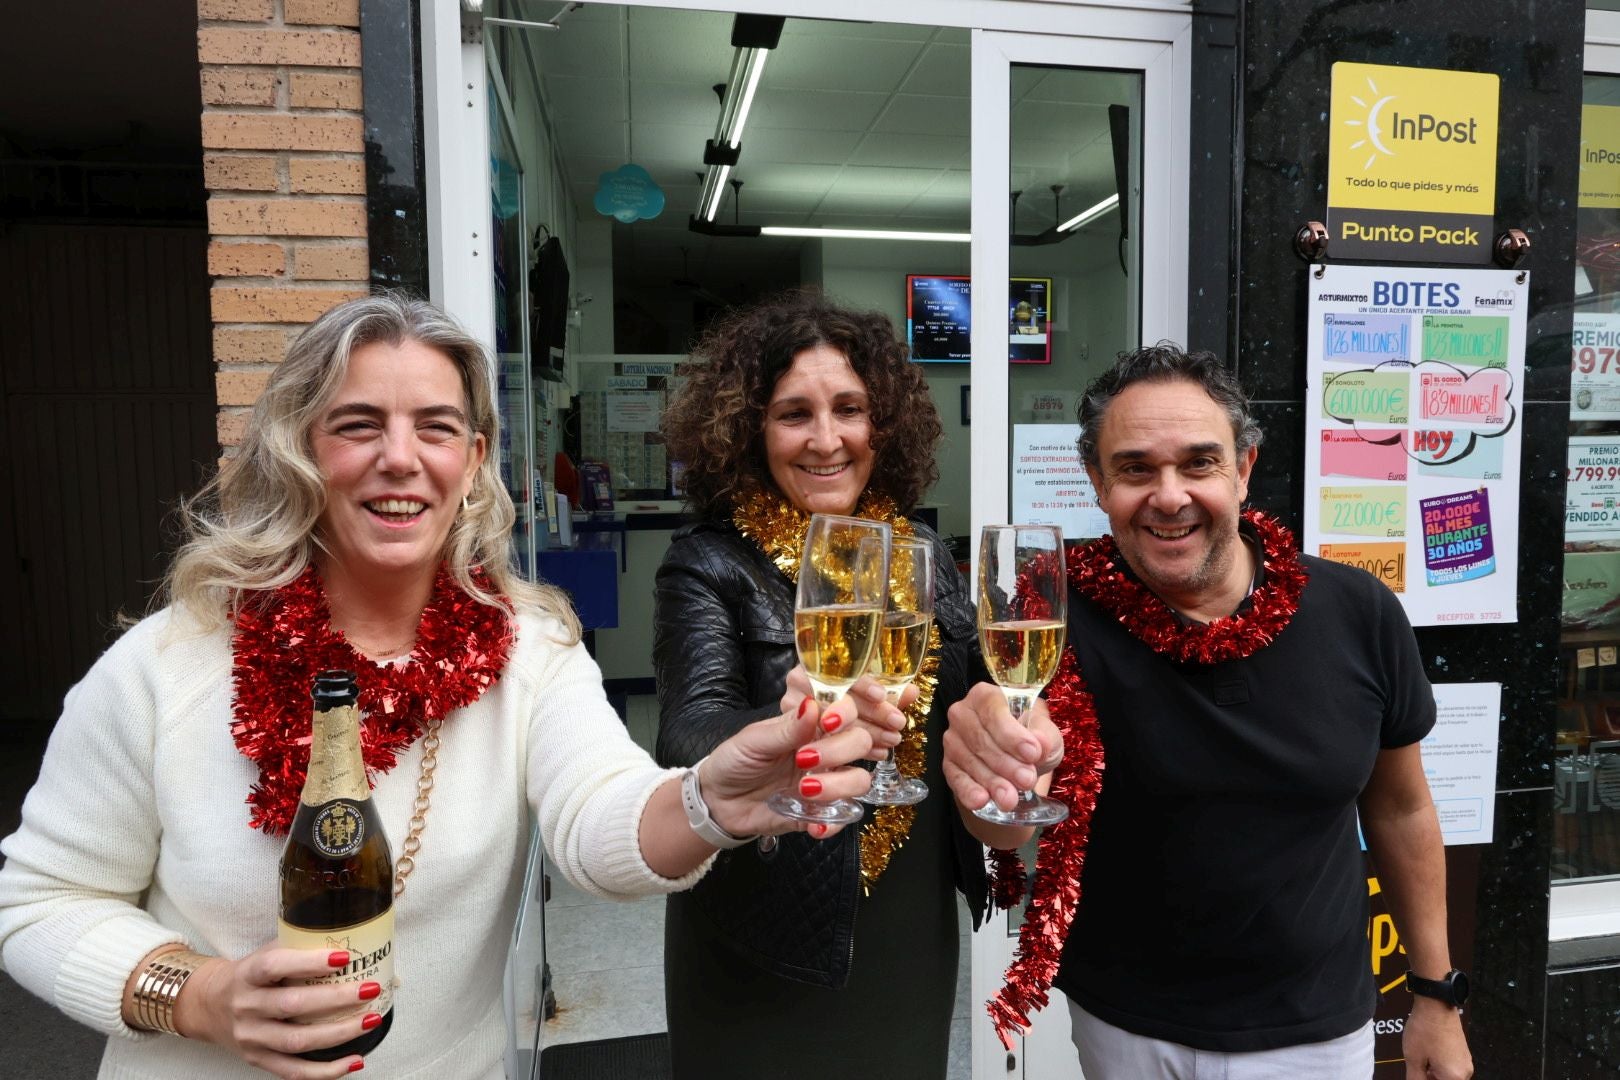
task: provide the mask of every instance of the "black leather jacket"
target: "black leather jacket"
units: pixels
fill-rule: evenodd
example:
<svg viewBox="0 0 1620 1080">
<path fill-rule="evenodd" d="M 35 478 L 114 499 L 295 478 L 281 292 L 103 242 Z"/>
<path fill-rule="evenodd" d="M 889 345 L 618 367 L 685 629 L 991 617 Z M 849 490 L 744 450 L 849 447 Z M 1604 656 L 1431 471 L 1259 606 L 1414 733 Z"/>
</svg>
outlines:
<svg viewBox="0 0 1620 1080">
<path fill-rule="evenodd" d="M 794 588 L 757 545 L 740 535 L 729 522 L 704 521 L 677 530 L 656 578 L 654 661 L 661 715 L 656 757 L 665 766 L 691 765 L 748 723 L 778 714 L 787 674 L 797 662 L 793 626 Z M 791 832 L 768 854 L 751 844 L 719 855 L 715 867 L 688 894 L 677 894 L 671 902 L 689 904 L 742 952 L 767 971 L 813 984 L 840 988 L 847 983 L 853 944 L 853 925 L 860 887 L 857 833 L 852 827 L 825 843 Z M 917 533 L 934 541 L 939 568 L 934 615 L 943 639 L 939 683 L 929 721 L 929 758 L 937 763 L 947 708 L 985 675 L 978 650 L 974 612 L 966 586 L 940 538 L 919 523 Z M 982 920 L 986 895 L 983 849 L 962 824 L 935 764 L 930 793 L 917 812 L 949 814 L 956 859 L 956 882 L 971 907 L 975 926 Z"/>
</svg>

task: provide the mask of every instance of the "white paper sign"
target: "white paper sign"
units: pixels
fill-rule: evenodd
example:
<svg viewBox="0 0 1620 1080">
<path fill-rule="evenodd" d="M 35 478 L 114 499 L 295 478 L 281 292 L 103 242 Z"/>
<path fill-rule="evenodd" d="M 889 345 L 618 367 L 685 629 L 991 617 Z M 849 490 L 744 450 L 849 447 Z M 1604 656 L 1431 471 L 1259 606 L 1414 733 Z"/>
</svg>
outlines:
<svg viewBox="0 0 1620 1080">
<path fill-rule="evenodd" d="M 1097 505 L 1095 492 L 1082 466 L 1077 446 L 1080 427 L 1076 424 L 1015 424 L 1013 430 L 1012 479 L 1012 520 L 1021 524 L 1060 524 L 1065 539 L 1092 539 L 1110 532 L 1106 516 Z"/>
<path fill-rule="evenodd" d="M 1620 436 L 1574 437 L 1569 439 L 1567 473 L 1565 538 L 1588 541 L 1620 539 Z"/>
<path fill-rule="evenodd" d="M 1577 313 L 1573 317 L 1572 351 L 1571 358 L 1570 417 L 1571 421 L 1620 419 L 1620 313 Z"/>
<path fill-rule="evenodd" d="M 1423 764 L 1446 845 L 1492 843 L 1501 696 L 1501 683 L 1473 683 L 1469 684 L 1435 684 L 1433 688 L 1437 709 L 1436 725 L 1421 745 Z"/>
<path fill-rule="evenodd" d="M 616 391 L 605 394 L 606 420 L 606 431 L 611 432 L 649 432 L 658 430 L 663 394 L 658 391 Z"/>
<path fill-rule="evenodd" d="M 1398 594 L 1413 625 L 1516 622 L 1518 519 L 1527 276 L 1511 271 L 1333 265 L 1309 276 L 1305 468 L 1304 551 L 1367 569 Z"/>
</svg>

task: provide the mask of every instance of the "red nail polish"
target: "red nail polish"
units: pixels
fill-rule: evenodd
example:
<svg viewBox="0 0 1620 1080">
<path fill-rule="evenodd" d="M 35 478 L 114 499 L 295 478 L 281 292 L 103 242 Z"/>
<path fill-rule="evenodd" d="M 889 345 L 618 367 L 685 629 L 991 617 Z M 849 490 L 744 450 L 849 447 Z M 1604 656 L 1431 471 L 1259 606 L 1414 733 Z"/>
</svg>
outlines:
<svg viewBox="0 0 1620 1080">
<path fill-rule="evenodd" d="M 348 1068 L 348 1072 L 357 1072 L 364 1068 L 364 1064 L 363 1060 L 355 1060 Z"/>
<path fill-rule="evenodd" d="M 797 712 L 797 717 L 802 719 L 811 702 L 811 698 L 807 697 L 802 700 Z"/>
<path fill-rule="evenodd" d="M 361 984 L 359 988 L 359 999 L 363 1001 L 371 1000 L 379 996 L 381 992 L 381 987 L 379 983 L 373 981 L 369 981 Z"/>
<path fill-rule="evenodd" d="M 835 732 L 843 725 L 843 718 L 835 713 L 824 716 L 821 722 L 825 731 L 829 733 Z"/>
<path fill-rule="evenodd" d="M 820 763 L 820 755 L 818 751 L 810 747 L 799 749 L 795 756 L 795 765 L 801 769 L 811 769 Z"/>
<path fill-rule="evenodd" d="M 800 778 L 799 787 L 801 794 L 807 797 L 813 797 L 822 793 L 823 785 L 820 780 L 812 776 L 806 776 Z"/>
<path fill-rule="evenodd" d="M 362 1019 L 362 1027 L 364 1031 L 369 1031 L 379 1026 L 382 1022 L 383 1018 L 380 1014 L 372 1013 L 367 1013 Z"/>
<path fill-rule="evenodd" d="M 822 838 L 826 836 L 829 830 L 827 825 L 820 823 L 814 823 L 809 826 L 812 833 L 818 838 Z"/>
<path fill-rule="evenodd" d="M 349 962 L 350 958 L 349 952 L 345 950 L 335 950 L 330 953 L 328 957 L 328 961 L 329 966 L 336 968 L 347 966 Z"/>
</svg>

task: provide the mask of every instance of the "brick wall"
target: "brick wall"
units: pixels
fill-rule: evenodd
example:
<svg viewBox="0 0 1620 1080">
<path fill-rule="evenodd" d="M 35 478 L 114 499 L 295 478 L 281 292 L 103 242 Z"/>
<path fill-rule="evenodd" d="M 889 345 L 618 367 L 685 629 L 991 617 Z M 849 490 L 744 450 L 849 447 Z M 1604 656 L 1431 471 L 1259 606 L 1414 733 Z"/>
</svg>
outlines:
<svg viewBox="0 0 1620 1080">
<path fill-rule="evenodd" d="M 226 454 L 239 442 L 248 411 L 297 328 L 340 300 L 366 294 L 368 274 L 361 102 L 359 0 L 198 0 L 198 49 L 203 102 L 202 133 L 210 241 L 208 251 L 220 445 Z"/>
</svg>

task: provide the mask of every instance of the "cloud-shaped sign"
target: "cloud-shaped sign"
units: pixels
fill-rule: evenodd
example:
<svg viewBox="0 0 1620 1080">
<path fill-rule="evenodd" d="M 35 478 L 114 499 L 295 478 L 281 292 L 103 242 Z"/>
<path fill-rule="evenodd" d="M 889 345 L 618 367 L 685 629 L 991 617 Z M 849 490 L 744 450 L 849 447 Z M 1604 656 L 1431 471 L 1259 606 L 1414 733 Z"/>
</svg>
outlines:
<svg viewBox="0 0 1620 1080">
<path fill-rule="evenodd" d="M 599 174 L 599 185 L 592 202 L 597 212 L 627 224 L 639 220 L 656 218 L 664 208 L 667 198 L 647 171 L 638 165 L 626 164 L 616 170 Z"/>
<path fill-rule="evenodd" d="M 1329 375 L 1322 390 L 1323 414 L 1351 426 L 1361 440 L 1374 445 L 1400 444 L 1409 458 L 1427 465 L 1447 465 L 1469 456 L 1482 439 L 1498 439 L 1512 429 L 1516 420 L 1511 374 L 1502 367 L 1463 368 L 1439 361 L 1425 361 L 1415 365 L 1401 360 Z"/>
</svg>

